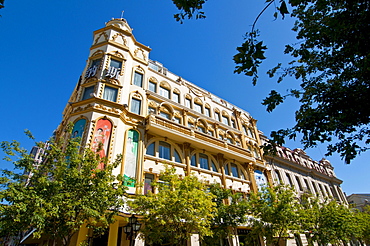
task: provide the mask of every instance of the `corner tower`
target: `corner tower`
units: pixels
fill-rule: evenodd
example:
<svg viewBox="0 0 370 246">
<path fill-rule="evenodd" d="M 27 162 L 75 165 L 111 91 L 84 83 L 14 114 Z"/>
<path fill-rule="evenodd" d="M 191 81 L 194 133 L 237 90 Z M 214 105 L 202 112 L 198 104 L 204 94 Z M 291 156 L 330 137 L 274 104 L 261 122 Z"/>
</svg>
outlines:
<svg viewBox="0 0 370 246">
<path fill-rule="evenodd" d="M 131 147 L 137 152 L 131 154 L 131 167 L 125 171 L 123 165 L 115 171 L 136 179 L 141 178 L 137 176 L 139 159 L 139 150 L 143 146 L 138 146 L 144 135 L 143 117 L 138 113 L 142 111 L 142 102 L 145 95 L 142 84 L 144 80 L 145 69 L 148 65 L 150 48 L 136 41 L 128 24 L 124 18 L 113 19 L 106 23 L 105 27 L 93 32 L 93 43 L 90 48 L 90 52 L 86 66 L 77 84 L 63 113 L 63 120 L 57 131 L 58 136 L 64 135 L 63 130 L 69 122 L 73 123 L 72 137 L 81 137 L 83 146 L 96 150 L 101 142 L 103 147 L 98 154 L 111 160 L 119 154 L 129 154 L 124 152 L 125 140 L 129 139 Z M 132 109 L 136 109 L 136 113 L 129 112 L 128 104 Z"/>
</svg>

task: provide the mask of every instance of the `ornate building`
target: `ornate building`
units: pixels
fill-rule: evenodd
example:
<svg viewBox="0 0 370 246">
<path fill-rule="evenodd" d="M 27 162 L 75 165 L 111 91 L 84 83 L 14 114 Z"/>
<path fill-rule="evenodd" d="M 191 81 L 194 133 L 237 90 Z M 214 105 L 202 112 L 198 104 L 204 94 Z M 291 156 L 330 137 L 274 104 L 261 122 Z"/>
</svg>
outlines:
<svg viewBox="0 0 370 246">
<path fill-rule="evenodd" d="M 296 183 L 299 192 L 307 189 L 345 201 L 339 186 L 341 181 L 335 178 L 331 165 L 326 161 L 314 162 L 301 150 L 291 151 L 282 147 L 279 157 L 268 157 L 265 161 L 259 147 L 264 138 L 257 129 L 256 122 L 249 113 L 216 96 L 169 71 L 160 63 L 149 59 L 150 48 L 136 41 L 131 29 L 125 19 L 111 19 L 105 27 L 95 31 L 86 67 L 63 113 L 63 120 L 56 132 L 56 136 L 63 136 L 64 130 L 71 121 L 74 125 L 72 135 L 82 137 L 82 144 L 94 150 L 103 145 L 100 155 L 113 160 L 119 153 L 124 156 L 122 163 L 114 172 L 125 175 L 129 187 L 128 192 L 132 194 L 139 193 L 146 193 L 151 187 L 150 183 L 157 178 L 166 163 L 176 168 L 178 174 L 183 175 L 195 174 L 210 183 L 220 183 L 223 187 L 247 194 L 251 191 L 257 191 L 259 185 L 281 179 L 285 183 Z M 103 245 L 127 245 L 122 228 L 127 222 L 122 218 L 131 216 L 123 211 L 122 215 L 115 224 L 110 226 L 109 233 Z M 86 228 L 82 228 L 74 242 L 82 242 L 89 233 Z M 136 181 L 144 183 L 144 187 L 136 186 Z M 142 241 L 136 239 L 136 245 L 145 245 Z M 191 245 L 200 245 L 194 239 Z"/>
</svg>

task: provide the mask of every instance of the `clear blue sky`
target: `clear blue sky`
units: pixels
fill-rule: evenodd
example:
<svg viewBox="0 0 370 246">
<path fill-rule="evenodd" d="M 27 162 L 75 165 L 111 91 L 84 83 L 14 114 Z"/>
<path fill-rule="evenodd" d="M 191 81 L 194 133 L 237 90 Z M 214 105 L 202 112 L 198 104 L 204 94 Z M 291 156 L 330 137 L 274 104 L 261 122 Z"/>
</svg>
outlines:
<svg viewBox="0 0 370 246">
<path fill-rule="evenodd" d="M 274 21 L 271 12 L 267 12 L 258 22 L 258 26 L 270 49 L 267 54 L 268 60 L 261 71 L 260 82 L 256 87 L 252 86 L 250 77 L 233 74 L 234 66 L 232 58 L 236 52 L 235 48 L 242 43 L 244 33 L 248 30 L 264 4 L 264 0 L 211 0 L 205 5 L 206 19 L 185 21 L 182 25 L 176 22 L 172 15 L 178 12 L 171 1 L 135 0 L 99 0 L 59 1 L 41 0 L 37 1 L 21 0 L 5 0 L 5 8 L 0 11 L 0 69 L 1 93 L 0 99 L 1 121 L 0 141 L 20 140 L 25 148 L 30 149 L 34 143 L 26 139 L 23 133 L 24 129 L 30 129 L 39 141 L 48 139 L 61 120 L 63 110 L 85 65 L 92 42 L 92 32 L 103 27 L 105 23 L 112 18 L 119 18 L 124 9 L 124 17 L 132 28 L 135 36 L 138 41 L 151 47 L 150 59 L 159 61 L 172 72 L 248 111 L 258 122 L 258 128 L 268 136 L 270 131 L 291 126 L 294 122 L 294 113 L 297 103 L 292 99 L 272 113 L 267 113 L 261 102 L 271 89 L 276 89 L 283 93 L 288 88 L 299 83 L 291 79 L 279 85 L 272 79 L 268 79 L 262 72 L 272 67 L 281 60 L 286 62 L 288 57 L 281 55 L 285 43 L 295 43 L 294 34 L 290 30 L 292 19 Z M 369 178 L 370 169 L 369 152 L 359 157 L 350 165 L 346 165 L 338 156 L 328 157 L 335 169 L 337 176 L 344 181 L 342 187 L 347 194 L 370 192 Z M 306 151 L 315 161 L 324 157 L 325 146 Z M 300 147 L 299 142 L 289 142 L 286 146 L 292 149 Z M 10 166 L 1 160 L 1 168 Z"/>
</svg>

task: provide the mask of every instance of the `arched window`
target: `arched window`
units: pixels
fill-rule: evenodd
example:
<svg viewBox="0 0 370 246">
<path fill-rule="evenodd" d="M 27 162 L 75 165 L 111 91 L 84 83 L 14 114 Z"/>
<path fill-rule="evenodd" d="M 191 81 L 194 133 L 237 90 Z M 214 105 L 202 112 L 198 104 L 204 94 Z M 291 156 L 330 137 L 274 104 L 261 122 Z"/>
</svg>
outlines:
<svg viewBox="0 0 370 246">
<path fill-rule="evenodd" d="M 140 114 L 141 112 L 141 100 L 137 98 L 132 97 L 134 98 L 131 99 L 130 112 L 137 114 Z"/>
<path fill-rule="evenodd" d="M 235 163 L 227 163 L 225 166 L 225 175 L 231 176 L 242 179 L 246 180 L 244 173 L 240 167 L 240 166 Z"/>
<path fill-rule="evenodd" d="M 176 148 L 175 149 L 174 145 L 164 141 L 155 141 L 148 145 L 146 149 L 146 155 L 151 155 L 149 156 L 157 157 L 171 161 L 182 163 L 182 159 L 180 154 Z"/>
<path fill-rule="evenodd" d="M 215 161 L 211 157 L 206 154 L 202 153 L 196 153 L 192 155 L 191 160 L 191 166 L 192 166 L 208 170 L 215 172 L 218 172 L 218 168 L 216 166 Z"/>
</svg>

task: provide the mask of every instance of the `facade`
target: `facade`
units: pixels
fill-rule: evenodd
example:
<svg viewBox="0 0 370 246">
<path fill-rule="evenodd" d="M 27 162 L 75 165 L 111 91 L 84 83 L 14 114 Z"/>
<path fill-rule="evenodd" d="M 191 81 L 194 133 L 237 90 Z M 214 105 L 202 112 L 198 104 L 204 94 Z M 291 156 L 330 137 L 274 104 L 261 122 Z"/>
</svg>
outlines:
<svg viewBox="0 0 370 246">
<path fill-rule="evenodd" d="M 296 187 L 298 193 L 307 189 L 323 196 L 331 196 L 342 202 L 346 202 L 340 187 L 341 181 L 335 177 L 332 166 L 325 160 L 314 162 L 301 150 L 291 150 L 281 147 L 281 156 L 264 158 L 260 148 L 265 138 L 257 129 L 256 120 L 247 112 L 170 72 L 160 63 L 149 59 L 150 48 L 136 41 L 131 29 L 125 19 L 112 19 L 102 28 L 94 32 L 87 64 L 75 88 L 63 113 L 63 119 L 56 132 L 56 136 L 62 137 L 66 134 L 64 130 L 71 121 L 74 126 L 72 132 L 73 137 L 81 137 L 83 145 L 96 151 L 102 145 L 99 155 L 112 160 L 119 154 L 123 155 L 122 164 L 115 169 L 116 174 L 124 175 L 131 194 L 145 194 L 151 187 L 151 182 L 157 179 L 160 172 L 168 164 L 176 168 L 177 174 L 184 175 L 193 174 L 210 183 L 219 183 L 224 187 L 247 195 L 251 191 L 257 191 L 259 186 L 280 180 L 284 183 L 290 183 Z M 98 242 L 90 241 L 92 245 L 129 245 L 123 232 L 123 226 L 127 224 L 126 218 L 130 216 L 124 209 L 115 224 L 110 226 L 109 233 Z M 91 232 L 86 228 L 81 228 L 80 232 L 73 241 L 74 245 L 87 239 Z M 190 245 L 200 245 L 195 236 Z M 136 185 L 135 181 L 145 183 L 143 187 Z M 241 235 L 247 228 L 242 227 L 238 230 Z M 145 245 L 138 238 L 135 245 Z M 235 244 L 238 244 L 238 237 L 235 237 Z M 287 181 L 288 173 L 292 180 Z"/>
<path fill-rule="evenodd" d="M 348 196 L 347 195 L 347 200 L 350 205 L 357 209 L 361 211 L 364 211 L 364 207 L 366 206 L 370 206 L 370 194 L 352 194 Z"/>
</svg>

